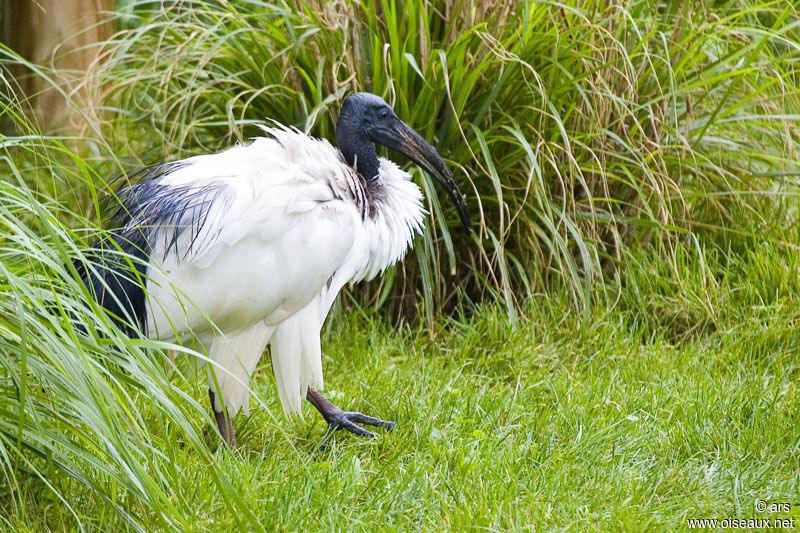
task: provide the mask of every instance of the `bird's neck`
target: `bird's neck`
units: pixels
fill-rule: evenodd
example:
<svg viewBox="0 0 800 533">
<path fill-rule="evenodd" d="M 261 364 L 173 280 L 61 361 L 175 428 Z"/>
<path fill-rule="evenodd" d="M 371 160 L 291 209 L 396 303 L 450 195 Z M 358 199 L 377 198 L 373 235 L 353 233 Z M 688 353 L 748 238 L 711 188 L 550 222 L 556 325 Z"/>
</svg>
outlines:
<svg viewBox="0 0 800 533">
<path fill-rule="evenodd" d="M 372 143 L 360 127 L 348 119 L 338 121 L 336 134 L 338 146 L 347 164 L 355 168 L 359 174 L 369 185 L 377 180 L 379 171 L 379 161 L 376 152 Z"/>
</svg>

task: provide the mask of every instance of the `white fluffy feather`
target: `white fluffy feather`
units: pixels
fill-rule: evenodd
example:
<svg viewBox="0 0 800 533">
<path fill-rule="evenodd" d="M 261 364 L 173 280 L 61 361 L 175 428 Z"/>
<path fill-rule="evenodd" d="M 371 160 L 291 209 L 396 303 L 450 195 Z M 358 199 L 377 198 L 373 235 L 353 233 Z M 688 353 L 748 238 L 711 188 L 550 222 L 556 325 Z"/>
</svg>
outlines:
<svg viewBox="0 0 800 533">
<path fill-rule="evenodd" d="M 147 288 L 148 300 L 147 335 L 173 341 L 190 334 L 205 340 L 205 350 L 217 368 L 208 380 L 231 416 L 248 407 L 248 380 L 266 346 L 270 344 L 273 367 L 282 406 L 287 413 L 298 413 L 308 386 L 323 388 L 320 341 L 320 329 L 338 292 L 348 282 L 372 278 L 403 257 L 420 228 L 424 214 L 420 189 L 392 162 L 381 158 L 379 179 L 386 191 L 373 217 L 364 217 L 364 181 L 343 160 L 340 152 L 324 140 L 313 139 L 295 130 L 277 127 L 263 129 L 272 137 L 255 139 L 250 145 L 237 146 L 219 154 L 188 158 L 183 166 L 158 179 L 168 187 L 222 186 L 224 200 L 211 205 L 206 221 L 197 235 L 182 233 L 174 249 L 167 248 L 166 239 L 155 239 Z"/>
</svg>

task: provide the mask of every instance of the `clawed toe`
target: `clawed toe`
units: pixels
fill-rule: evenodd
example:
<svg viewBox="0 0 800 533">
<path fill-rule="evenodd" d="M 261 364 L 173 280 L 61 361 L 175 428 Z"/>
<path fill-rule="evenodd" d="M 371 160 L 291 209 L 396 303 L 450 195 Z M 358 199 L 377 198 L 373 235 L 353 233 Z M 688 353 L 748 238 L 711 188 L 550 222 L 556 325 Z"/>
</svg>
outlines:
<svg viewBox="0 0 800 533">
<path fill-rule="evenodd" d="M 390 430 L 395 426 L 395 422 L 382 420 L 359 412 L 346 412 L 342 411 L 332 415 L 328 418 L 329 428 L 329 432 L 341 429 L 344 429 L 357 435 L 368 437 L 375 437 L 376 434 L 357 425 L 358 424 L 364 424 L 379 427 L 383 427 Z"/>
<path fill-rule="evenodd" d="M 344 411 L 340 408 L 334 405 L 311 387 L 308 387 L 307 398 L 317 409 L 328 423 L 328 430 L 324 438 L 326 443 L 331 433 L 340 429 L 344 429 L 359 436 L 370 437 L 375 437 L 376 434 L 358 425 L 361 424 L 377 427 L 382 427 L 390 430 L 396 425 L 395 422 L 387 421 L 358 412 L 352 412 Z M 324 450 L 325 444 L 320 448 Z"/>
</svg>

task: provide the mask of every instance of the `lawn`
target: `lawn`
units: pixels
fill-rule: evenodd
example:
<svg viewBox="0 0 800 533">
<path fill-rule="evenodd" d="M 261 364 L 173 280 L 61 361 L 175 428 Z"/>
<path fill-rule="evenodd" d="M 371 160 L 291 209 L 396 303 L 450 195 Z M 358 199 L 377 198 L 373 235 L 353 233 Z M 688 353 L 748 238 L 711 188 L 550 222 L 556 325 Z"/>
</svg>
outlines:
<svg viewBox="0 0 800 533">
<path fill-rule="evenodd" d="M 288 420 L 282 415 L 268 362 L 264 361 L 255 378 L 252 415 L 236 417 L 241 447 L 235 451 L 221 444 L 210 418 L 202 429 L 214 468 L 181 442 L 181 435 L 153 411 L 147 398 L 136 399 L 155 447 L 167 456 L 173 503 L 182 510 L 184 525 L 191 530 L 259 529 L 306 530 L 442 529 L 539 530 L 559 529 L 640 531 L 684 529 L 692 518 L 798 518 L 800 443 L 797 431 L 800 412 L 797 311 L 780 296 L 752 307 L 752 287 L 737 286 L 758 267 L 759 256 L 748 262 L 725 266 L 728 280 L 715 305 L 726 314 L 678 340 L 666 312 L 648 317 L 624 309 L 670 301 L 657 293 L 585 312 L 571 311 L 567 300 L 544 296 L 531 302 L 518 326 L 512 325 L 500 308 L 482 305 L 467 315 L 441 321 L 430 331 L 391 327 L 380 319 L 358 311 L 333 321 L 326 334 L 324 364 L 329 397 L 342 405 L 398 421 L 395 429 L 372 440 L 337 432 L 324 452 L 318 449 L 326 426 L 309 405 L 303 419 Z M 79 523 L 50 499 L 39 483 L 25 484 L 25 504 L 5 519 L 8 528 L 73 529 Z M 118 515 L 75 481 L 59 486 L 88 530 L 109 530 L 122 526 Z M 212 476 L 221 474 L 230 480 L 250 518 L 228 505 Z M 757 512 L 758 501 L 791 504 L 787 512 Z M 200 402 L 204 401 L 205 384 L 195 381 L 187 389 Z M 701 290 L 701 279 L 688 278 L 686 291 Z M 137 503 L 123 498 L 120 503 L 136 516 Z M 774 253 L 789 262 L 794 255 Z"/>
</svg>

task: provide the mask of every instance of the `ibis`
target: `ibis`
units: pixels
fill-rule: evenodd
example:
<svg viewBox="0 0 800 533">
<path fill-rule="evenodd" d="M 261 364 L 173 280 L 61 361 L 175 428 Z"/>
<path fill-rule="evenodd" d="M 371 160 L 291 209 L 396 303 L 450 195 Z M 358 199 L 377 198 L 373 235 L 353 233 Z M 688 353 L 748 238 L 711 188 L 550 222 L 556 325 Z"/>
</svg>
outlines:
<svg viewBox="0 0 800 533">
<path fill-rule="evenodd" d="M 97 300 L 129 334 L 183 344 L 190 338 L 207 356 L 209 399 L 222 438 L 233 447 L 237 446 L 232 420 L 239 411 L 249 412 L 249 380 L 268 345 L 281 406 L 288 415 L 300 412 L 303 398 L 307 399 L 327 421 L 330 430 L 344 429 L 361 436 L 375 436 L 364 425 L 391 429 L 395 423 L 339 408 L 317 391 L 323 389 L 320 330 L 339 291 L 348 283 L 372 279 L 405 256 L 424 221 L 423 194 L 407 173 L 389 159 L 378 157 L 373 142 L 407 156 L 436 179 L 454 203 L 465 231 L 470 232 L 469 214 L 451 171 L 433 147 L 401 120 L 381 97 L 363 92 L 350 94 L 343 102 L 336 125 L 336 148 L 329 142 L 277 124 L 262 127 L 266 135 L 215 154 L 201 155 L 141 169 L 115 196 L 114 229 L 92 247 L 92 261 L 83 270 L 84 282 Z"/>
</svg>

